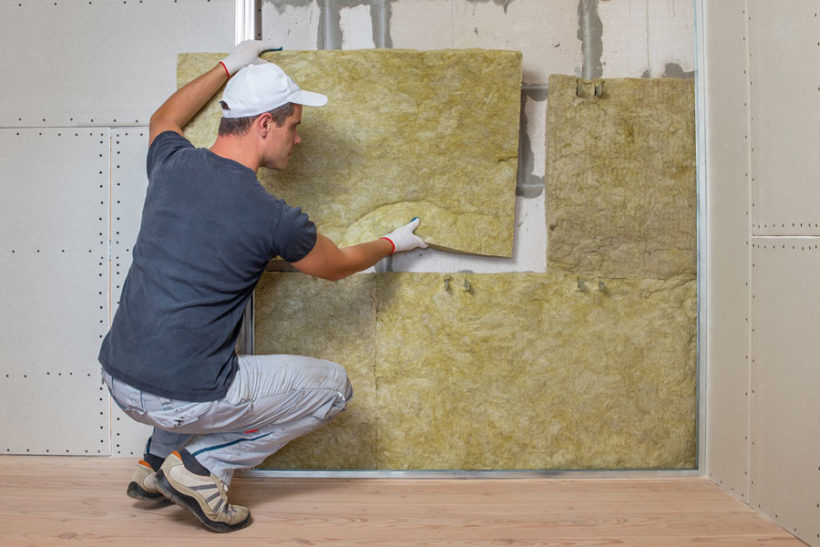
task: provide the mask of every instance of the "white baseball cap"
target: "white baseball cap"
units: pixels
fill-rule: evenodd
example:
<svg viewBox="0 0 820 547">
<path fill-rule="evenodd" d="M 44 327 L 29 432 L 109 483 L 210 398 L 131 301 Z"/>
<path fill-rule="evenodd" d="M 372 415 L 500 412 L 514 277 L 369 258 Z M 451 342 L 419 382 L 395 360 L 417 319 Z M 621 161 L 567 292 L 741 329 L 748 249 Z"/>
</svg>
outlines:
<svg viewBox="0 0 820 547">
<path fill-rule="evenodd" d="M 327 102 L 327 97 L 322 94 L 303 90 L 278 66 L 269 62 L 263 62 L 259 64 L 253 64 L 239 70 L 228 82 L 221 99 L 227 107 L 223 106 L 223 118 L 240 118 L 258 115 L 272 110 L 287 103 L 292 103 L 309 106 L 324 106 Z"/>
</svg>

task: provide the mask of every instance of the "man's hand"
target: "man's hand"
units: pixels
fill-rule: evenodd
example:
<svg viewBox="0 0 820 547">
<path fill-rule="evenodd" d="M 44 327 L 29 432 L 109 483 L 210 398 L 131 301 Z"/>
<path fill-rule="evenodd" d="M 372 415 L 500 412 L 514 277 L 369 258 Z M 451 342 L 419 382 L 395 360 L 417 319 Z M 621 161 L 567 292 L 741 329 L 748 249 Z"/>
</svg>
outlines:
<svg viewBox="0 0 820 547">
<path fill-rule="evenodd" d="M 248 40 L 236 46 L 226 58 L 207 72 L 179 89 L 152 115 L 149 125 L 149 143 L 152 143 L 156 136 L 165 131 L 173 131 L 182 135 L 185 126 L 225 83 L 228 77 L 245 66 L 265 62 L 257 56 L 263 52 L 277 49 L 272 42 Z"/>
<path fill-rule="evenodd" d="M 321 234 L 317 234 L 317 241 L 312 250 L 302 259 L 292 264 L 295 268 L 304 273 L 330 280 L 339 280 L 369 267 L 388 255 L 401 251 L 407 251 L 417 248 L 426 248 L 427 244 L 413 232 L 419 224 L 419 219 L 415 218 L 408 224 L 379 239 L 340 249 L 330 240 Z"/>
<path fill-rule="evenodd" d="M 420 237 L 414 234 L 415 229 L 419 226 L 420 221 L 417 216 L 409 223 L 380 238 L 388 240 L 393 246 L 393 253 L 413 250 L 417 248 L 427 248 L 428 246 Z"/>
<path fill-rule="evenodd" d="M 271 41 L 259 40 L 245 40 L 234 47 L 228 56 L 220 61 L 220 63 L 230 77 L 242 68 L 252 64 L 259 64 L 265 61 L 258 57 L 260 54 L 267 51 L 282 50 Z"/>
</svg>

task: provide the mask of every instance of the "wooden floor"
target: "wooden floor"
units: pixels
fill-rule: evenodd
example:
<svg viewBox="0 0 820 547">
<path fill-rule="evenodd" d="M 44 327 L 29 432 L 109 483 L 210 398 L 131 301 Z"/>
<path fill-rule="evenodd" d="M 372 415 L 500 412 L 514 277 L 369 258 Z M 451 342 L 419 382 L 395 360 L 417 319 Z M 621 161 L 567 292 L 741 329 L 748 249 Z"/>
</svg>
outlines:
<svg viewBox="0 0 820 547">
<path fill-rule="evenodd" d="M 226 535 L 208 532 L 180 507 L 150 508 L 125 496 L 125 489 L 134 461 L 120 459 L 63 457 L 0 456 L 0 545 L 184 545 L 188 544 L 373 546 L 508 545 L 596 546 L 601 545 L 656 546 L 697 545 L 805 545 L 704 478 L 662 479 L 366 479 L 236 478 L 231 487 L 231 500 L 251 507 L 254 521 L 248 528 Z"/>
</svg>

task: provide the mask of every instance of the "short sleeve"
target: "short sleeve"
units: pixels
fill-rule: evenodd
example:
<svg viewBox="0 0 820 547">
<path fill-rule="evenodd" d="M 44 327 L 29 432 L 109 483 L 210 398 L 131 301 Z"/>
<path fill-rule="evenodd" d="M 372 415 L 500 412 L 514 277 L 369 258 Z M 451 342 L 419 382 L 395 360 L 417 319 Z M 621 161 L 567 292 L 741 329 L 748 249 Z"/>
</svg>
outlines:
<svg viewBox="0 0 820 547">
<path fill-rule="evenodd" d="M 148 177 L 150 181 L 152 172 L 156 166 L 162 163 L 171 155 L 176 151 L 185 148 L 194 148 L 192 144 L 183 136 L 173 131 L 165 131 L 156 137 L 149 147 L 146 165 Z"/>
<path fill-rule="evenodd" d="M 275 241 L 279 256 L 289 262 L 297 262 L 306 256 L 315 246 L 317 235 L 315 224 L 310 220 L 307 214 L 303 213 L 300 208 L 293 208 L 283 203 L 280 221 L 275 234 Z"/>
</svg>

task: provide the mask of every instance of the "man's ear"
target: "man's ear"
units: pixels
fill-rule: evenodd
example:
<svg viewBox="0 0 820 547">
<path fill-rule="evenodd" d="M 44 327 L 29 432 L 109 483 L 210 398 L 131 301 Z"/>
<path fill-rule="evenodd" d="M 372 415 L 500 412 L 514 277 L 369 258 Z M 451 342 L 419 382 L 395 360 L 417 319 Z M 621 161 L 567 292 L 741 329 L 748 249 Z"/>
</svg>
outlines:
<svg viewBox="0 0 820 547">
<path fill-rule="evenodd" d="M 274 123 L 273 119 L 270 113 L 267 112 L 260 115 L 254 122 L 259 132 L 260 136 L 264 138 L 268 136 Z"/>
</svg>

